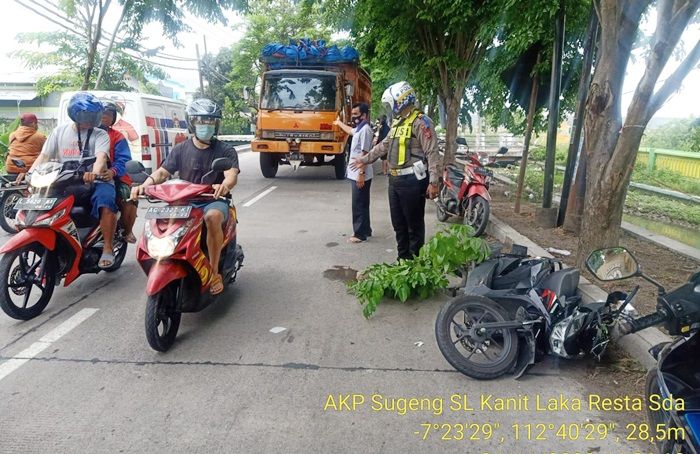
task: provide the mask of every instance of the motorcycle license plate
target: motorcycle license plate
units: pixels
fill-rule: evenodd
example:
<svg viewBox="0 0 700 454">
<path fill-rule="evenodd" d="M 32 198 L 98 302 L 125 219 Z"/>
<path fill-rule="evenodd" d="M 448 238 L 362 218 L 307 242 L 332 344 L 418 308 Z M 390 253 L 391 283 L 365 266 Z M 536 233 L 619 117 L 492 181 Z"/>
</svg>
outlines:
<svg viewBox="0 0 700 454">
<path fill-rule="evenodd" d="M 192 207 L 188 205 L 189 206 L 176 206 L 154 207 L 149 207 L 146 212 L 145 217 L 147 219 L 180 219 L 189 218 L 191 213 Z"/>
<path fill-rule="evenodd" d="M 17 201 L 14 207 L 15 210 L 28 210 L 47 211 L 53 208 L 57 200 L 56 198 L 22 198 Z"/>
</svg>

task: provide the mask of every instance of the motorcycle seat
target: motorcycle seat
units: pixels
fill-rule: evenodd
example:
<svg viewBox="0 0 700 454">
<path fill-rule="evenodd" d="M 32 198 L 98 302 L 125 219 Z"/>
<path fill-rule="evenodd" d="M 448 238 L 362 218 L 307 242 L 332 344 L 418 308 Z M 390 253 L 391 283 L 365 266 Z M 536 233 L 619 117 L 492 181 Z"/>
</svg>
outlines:
<svg viewBox="0 0 700 454">
<path fill-rule="evenodd" d="M 558 296 L 562 296 L 571 297 L 576 295 L 580 277 L 580 273 L 578 269 L 574 268 L 565 268 L 551 273 L 542 280 L 539 287 L 544 289 L 548 289 L 553 292 Z"/>
<path fill-rule="evenodd" d="M 74 222 L 78 228 L 91 227 L 97 223 L 97 221 L 91 215 L 90 209 L 84 206 L 74 206 L 71 210 L 70 215 Z"/>
</svg>

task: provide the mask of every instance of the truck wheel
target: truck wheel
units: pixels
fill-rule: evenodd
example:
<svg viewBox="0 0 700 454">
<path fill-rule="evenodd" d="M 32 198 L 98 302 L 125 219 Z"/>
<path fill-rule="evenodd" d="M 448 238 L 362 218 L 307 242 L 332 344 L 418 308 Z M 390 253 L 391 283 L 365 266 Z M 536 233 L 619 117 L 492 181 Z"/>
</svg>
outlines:
<svg viewBox="0 0 700 454">
<path fill-rule="evenodd" d="M 262 174 L 266 178 L 274 178 L 278 170 L 279 164 L 279 160 L 275 154 L 271 153 L 260 152 L 260 166 Z"/>
<path fill-rule="evenodd" d="M 333 161 L 334 165 L 336 179 L 341 180 L 345 179 L 346 173 L 346 168 L 348 163 L 349 157 L 349 149 L 347 146 L 345 152 L 336 156 Z"/>
</svg>

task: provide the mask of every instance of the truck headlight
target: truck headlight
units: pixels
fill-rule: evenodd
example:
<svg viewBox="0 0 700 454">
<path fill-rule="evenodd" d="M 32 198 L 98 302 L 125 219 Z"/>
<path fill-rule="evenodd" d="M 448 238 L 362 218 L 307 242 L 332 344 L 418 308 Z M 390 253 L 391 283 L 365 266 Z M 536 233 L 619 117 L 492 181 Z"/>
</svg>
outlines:
<svg viewBox="0 0 700 454">
<path fill-rule="evenodd" d="M 321 132 L 320 135 L 320 139 L 323 140 L 327 140 L 331 141 L 335 139 L 334 133 L 332 132 Z"/>
<path fill-rule="evenodd" d="M 261 138 L 264 139 L 273 139 L 275 138 L 274 131 L 270 130 L 263 130 L 261 133 Z"/>
</svg>

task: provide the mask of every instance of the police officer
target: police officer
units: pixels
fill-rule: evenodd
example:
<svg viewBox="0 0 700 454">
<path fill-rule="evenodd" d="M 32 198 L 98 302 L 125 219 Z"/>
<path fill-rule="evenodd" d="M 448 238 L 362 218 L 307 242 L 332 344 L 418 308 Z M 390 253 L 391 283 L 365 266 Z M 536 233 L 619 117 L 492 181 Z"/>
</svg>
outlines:
<svg viewBox="0 0 700 454">
<path fill-rule="evenodd" d="M 438 173 L 439 158 L 436 135 L 432 121 L 415 107 L 416 98 L 413 88 L 406 82 L 399 82 L 389 87 L 382 96 L 382 102 L 387 108 L 387 114 L 393 117 L 391 130 L 384 140 L 373 147 L 367 155 L 353 159 L 350 166 L 361 170 L 367 165 L 388 154 L 389 170 L 389 200 L 392 224 L 396 235 L 398 254 L 399 259 L 409 259 L 417 255 L 425 240 L 425 225 L 424 216 L 426 197 L 433 199 L 438 195 L 439 171 Z"/>
</svg>

